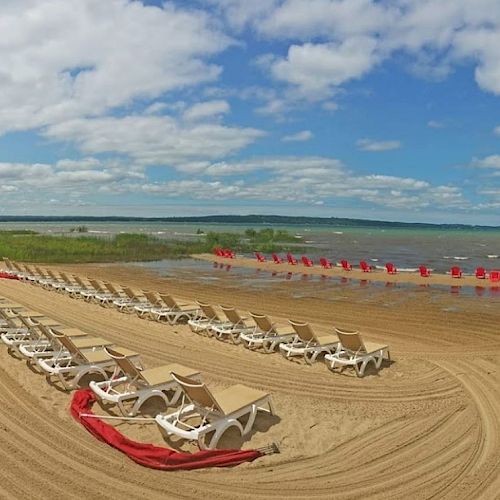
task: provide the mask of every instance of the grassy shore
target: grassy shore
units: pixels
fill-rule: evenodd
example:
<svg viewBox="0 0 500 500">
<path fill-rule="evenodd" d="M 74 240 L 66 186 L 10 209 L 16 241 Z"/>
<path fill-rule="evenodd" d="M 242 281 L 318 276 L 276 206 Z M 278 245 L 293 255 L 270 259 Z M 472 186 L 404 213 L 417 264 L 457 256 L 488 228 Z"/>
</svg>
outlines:
<svg viewBox="0 0 500 500">
<path fill-rule="evenodd" d="M 192 254 L 210 252 L 217 246 L 230 248 L 239 252 L 263 251 L 268 252 L 283 250 L 283 244 L 297 240 L 287 232 L 268 229 L 256 231 L 250 229 L 244 233 L 204 232 L 200 230 L 198 239 L 192 241 L 166 240 L 143 234 L 120 234 L 110 238 L 106 238 L 84 235 L 53 235 L 41 234 L 31 231 L 0 231 L 0 256 L 27 262 L 62 263 L 122 262 L 127 261 L 150 261 L 168 258 L 184 258 Z"/>
</svg>

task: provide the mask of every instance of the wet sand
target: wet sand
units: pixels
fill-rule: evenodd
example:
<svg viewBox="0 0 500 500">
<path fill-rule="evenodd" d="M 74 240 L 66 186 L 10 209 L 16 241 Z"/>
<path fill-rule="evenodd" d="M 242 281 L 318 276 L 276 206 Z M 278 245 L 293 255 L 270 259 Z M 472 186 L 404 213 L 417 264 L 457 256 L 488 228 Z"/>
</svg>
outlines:
<svg viewBox="0 0 500 500">
<path fill-rule="evenodd" d="M 237 257 L 233 259 L 218 257 L 211 254 L 199 254 L 191 256 L 194 258 L 233 266 L 264 270 L 274 272 L 281 272 L 302 273 L 319 276 L 342 277 L 380 282 L 405 283 L 419 285 L 471 286 L 488 287 L 500 287 L 500 282 L 492 282 L 488 279 L 479 279 L 474 276 L 463 274 L 461 278 L 454 278 L 449 274 L 431 273 L 430 277 L 424 277 L 420 276 L 419 272 L 397 272 L 397 274 L 389 274 L 384 270 L 374 269 L 370 272 L 364 272 L 355 267 L 350 271 L 343 270 L 341 267 L 333 267 L 330 269 L 325 269 L 316 264 L 312 267 L 306 267 L 300 262 L 296 265 L 292 265 L 287 263 L 277 264 L 271 261 L 259 262 L 254 258 Z"/>
<path fill-rule="evenodd" d="M 336 326 L 360 329 L 367 340 L 389 344 L 393 361 L 359 379 L 351 370 L 332 374 L 321 360 L 313 366 L 287 361 L 278 354 L 267 355 L 193 334 L 186 325 L 169 326 L 158 324 L 23 283 L 0 279 L 0 296 L 29 306 L 60 322 L 106 338 L 140 353 L 147 368 L 175 361 L 201 370 L 209 386 L 221 389 L 237 382 L 272 392 L 278 417 L 259 416 L 252 434 L 246 440 L 228 434 L 221 444 L 253 449 L 277 441 L 282 452 L 233 468 L 170 473 L 144 469 L 94 438 L 69 417 L 70 395 L 58 390 L 1 348 L 0 407 L 0 497 L 11 498 L 199 498 L 400 498 L 497 499 L 500 488 L 500 361 L 499 306 L 497 298 L 456 296 L 429 289 L 401 290 L 396 301 L 384 293 L 372 294 L 370 289 L 345 288 L 340 298 L 316 291 L 317 283 L 281 280 L 262 290 L 238 287 L 224 277 L 213 283 L 163 278 L 152 272 L 131 266 L 66 265 L 53 267 L 86 276 L 97 277 L 141 289 L 167 291 L 185 299 L 231 304 L 243 311 L 261 311 L 284 323 L 288 317 L 308 321 L 323 330 Z M 166 442 L 154 423 L 119 423 L 120 431 L 133 438 L 194 452 L 194 445 Z M 145 409 L 150 413 L 162 408 L 152 404 Z"/>
</svg>

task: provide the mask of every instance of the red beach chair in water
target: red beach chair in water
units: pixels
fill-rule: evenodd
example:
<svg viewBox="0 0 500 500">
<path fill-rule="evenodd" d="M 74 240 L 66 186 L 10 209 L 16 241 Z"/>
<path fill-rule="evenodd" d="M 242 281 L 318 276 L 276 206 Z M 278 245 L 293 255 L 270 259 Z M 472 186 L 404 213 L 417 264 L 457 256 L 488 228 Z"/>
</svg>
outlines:
<svg viewBox="0 0 500 500">
<path fill-rule="evenodd" d="M 333 266 L 331 262 L 327 259 L 323 257 L 322 256 L 319 260 L 321 266 L 325 269 L 331 269 Z"/>
<path fill-rule="evenodd" d="M 225 257 L 224 252 L 221 247 L 217 247 L 213 249 L 215 255 L 221 257 Z"/>
<path fill-rule="evenodd" d="M 450 271 L 452 279 L 453 278 L 461 278 L 462 276 L 462 272 L 459 266 L 453 266 Z"/>
<path fill-rule="evenodd" d="M 273 253 L 272 256 L 273 261 L 275 264 L 279 264 L 283 263 L 283 261 L 277 254 Z"/>
<path fill-rule="evenodd" d="M 313 267 L 313 261 L 306 256 L 302 256 L 301 260 L 302 260 L 303 265 L 307 267 Z"/>
<path fill-rule="evenodd" d="M 352 265 L 346 260 L 341 260 L 341 264 L 343 269 L 347 271 L 351 271 L 352 269 Z"/>
<path fill-rule="evenodd" d="M 425 266 L 421 265 L 420 267 L 419 265 L 419 270 L 421 278 L 422 277 L 429 277 L 431 273 L 429 269 Z"/>
<path fill-rule="evenodd" d="M 235 258 L 235 252 L 230 249 L 224 249 L 223 252 L 223 256 L 227 258 Z"/>
<path fill-rule="evenodd" d="M 263 255 L 259 252 L 255 252 L 255 256 L 258 262 L 266 262 L 266 259 L 264 255 Z"/>
<path fill-rule="evenodd" d="M 486 272 L 484 267 L 478 267 L 475 272 L 475 274 L 476 278 L 481 279 L 486 279 Z"/>
<path fill-rule="evenodd" d="M 494 271 L 490 271 L 489 275 L 491 283 L 492 282 L 499 282 L 500 280 L 500 271 L 496 270 L 492 270 Z"/>
<path fill-rule="evenodd" d="M 385 266 L 388 274 L 397 274 L 397 269 L 393 263 L 386 263 Z"/>
<path fill-rule="evenodd" d="M 371 272 L 372 270 L 371 266 L 366 263 L 368 262 L 364 261 L 360 261 L 359 266 L 360 264 L 360 269 L 364 272 Z"/>
<path fill-rule="evenodd" d="M 295 265 L 297 264 L 297 261 L 291 253 L 287 253 L 287 258 L 288 264 Z"/>
</svg>

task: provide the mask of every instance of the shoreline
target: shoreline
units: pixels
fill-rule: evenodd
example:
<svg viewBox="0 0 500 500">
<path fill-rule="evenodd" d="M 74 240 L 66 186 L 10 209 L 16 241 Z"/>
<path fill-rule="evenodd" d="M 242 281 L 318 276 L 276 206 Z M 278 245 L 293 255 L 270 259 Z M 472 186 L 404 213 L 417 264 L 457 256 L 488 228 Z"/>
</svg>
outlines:
<svg viewBox="0 0 500 500">
<path fill-rule="evenodd" d="M 396 274 L 389 274 L 385 271 L 378 269 L 374 269 L 370 272 L 364 272 L 355 268 L 351 271 L 345 271 L 341 267 L 336 266 L 330 269 L 325 269 L 315 264 L 313 267 L 306 267 L 300 262 L 296 265 L 291 265 L 287 263 L 277 264 L 271 261 L 259 262 L 254 258 L 237 257 L 233 258 L 228 258 L 220 257 L 210 254 L 194 254 L 190 256 L 195 259 L 220 263 L 237 267 L 241 267 L 255 269 L 259 269 L 271 272 L 298 273 L 312 275 L 355 279 L 388 283 L 404 283 L 418 285 L 432 285 L 459 286 L 489 288 L 500 287 L 500 282 L 491 282 L 488 278 L 484 279 L 479 279 L 471 275 L 464 275 L 460 278 L 453 278 L 449 275 L 440 273 L 433 273 L 427 278 L 421 277 L 418 272 L 410 272 L 400 271 Z"/>
</svg>

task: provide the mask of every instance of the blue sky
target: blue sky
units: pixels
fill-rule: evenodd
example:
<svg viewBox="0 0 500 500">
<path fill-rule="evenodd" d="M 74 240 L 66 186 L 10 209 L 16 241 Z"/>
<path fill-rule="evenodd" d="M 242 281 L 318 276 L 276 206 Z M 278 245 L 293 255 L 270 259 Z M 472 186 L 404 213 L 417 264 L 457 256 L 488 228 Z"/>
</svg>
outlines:
<svg viewBox="0 0 500 500">
<path fill-rule="evenodd" d="M 500 5 L 497 0 L 307 0 L 205 0 L 177 2 L 110 0 L 6 0 L 0 4 L 0 176 L 3 191 L 0 213 L 6 214 L 159 216 L 263 213 L 500 225 Z"/>
</svg>

